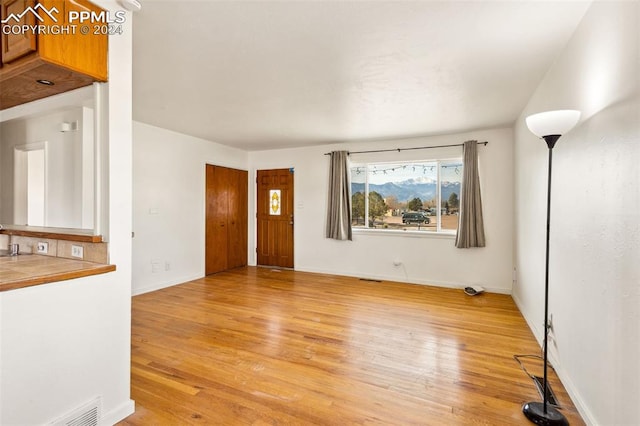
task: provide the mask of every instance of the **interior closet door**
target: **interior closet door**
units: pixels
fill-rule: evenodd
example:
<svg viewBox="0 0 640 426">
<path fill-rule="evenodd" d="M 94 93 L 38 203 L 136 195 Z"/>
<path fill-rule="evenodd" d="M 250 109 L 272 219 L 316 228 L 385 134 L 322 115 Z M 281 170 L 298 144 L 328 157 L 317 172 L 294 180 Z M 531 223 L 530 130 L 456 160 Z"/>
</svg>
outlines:
<svg viewBox="0 0 640 426">
<path fill-rule="evenodd" d="M 229 185 L 233 187 L 228 193 L 228 238 L 227 245 L 228 249 L 227 258 L 227 269 L 229 269 L 247 265 L 248 217 L 248 172 L 243 170 L 229 169 Z"/>
<path fill-rule="evenodd" d="M 207 275 L 248 264 L 247 263 L 247 231 L 248 217 L 247 213 L 248 181 L 248 172 L 219 166 L 206 165 L 206 218 L 205 241 L 205 274 Z"/>
</svg>

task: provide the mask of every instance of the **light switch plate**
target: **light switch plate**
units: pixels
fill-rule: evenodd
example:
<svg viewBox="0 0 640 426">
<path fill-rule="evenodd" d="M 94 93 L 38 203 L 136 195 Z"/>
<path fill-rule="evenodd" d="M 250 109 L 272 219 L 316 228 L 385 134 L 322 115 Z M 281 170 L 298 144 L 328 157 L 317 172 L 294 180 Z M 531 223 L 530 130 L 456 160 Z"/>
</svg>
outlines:
<svg viewBox="0 0 640 426">
<path fill-rule="evenodd" d="M 71 247 L 71 256 L 73 257 L 82 259 L 83 257 L 83 246 L 73 245 Z"/>
</svg>

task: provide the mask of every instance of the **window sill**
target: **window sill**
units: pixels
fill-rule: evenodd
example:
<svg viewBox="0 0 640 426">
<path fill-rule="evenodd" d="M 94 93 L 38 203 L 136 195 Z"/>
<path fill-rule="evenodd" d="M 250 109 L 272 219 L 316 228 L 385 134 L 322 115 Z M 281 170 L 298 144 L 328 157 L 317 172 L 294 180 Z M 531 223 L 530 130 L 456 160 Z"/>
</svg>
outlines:
<svg viewBox="0 0 640 426">
<path fill-rule="evenodd" d="M 356 228 L 352 228 L 353 234 L 356 235 L 373 235 L 398 236 L 413 238 L 431 238 L 456 239 L 456 231 L 443 231 L 439 232 L 431 231 L 421 231 L 399 230 Z"/>
</svg>

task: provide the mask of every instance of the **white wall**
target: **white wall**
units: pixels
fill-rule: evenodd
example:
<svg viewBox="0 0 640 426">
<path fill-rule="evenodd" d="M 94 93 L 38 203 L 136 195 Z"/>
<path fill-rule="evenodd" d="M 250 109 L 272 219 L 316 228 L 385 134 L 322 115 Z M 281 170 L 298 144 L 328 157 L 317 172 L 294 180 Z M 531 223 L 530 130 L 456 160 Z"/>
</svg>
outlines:
<svg viewBox="0 0 640 426">
<path fill-rule="evenodd" d="M 487 130 L 464 134 L 360 144 L 351 144 L 248 153 L 204 140 L 134 121 L 134 187 L 133 294 L 139 294 L 204 276 L 205 163 L 249 170 L 249 264 L 255 264 L 255 173 L 257 169 L 295 167 L 295 269 L 448 286 L 479 284 L 492 291 L 511 293 L 512 262 L 512 129 Z M 471 138 L 490 141 L 489 146 L 479 148 L 488 247 L 481 249 L 456 250 L 451 237 L 405 237 L 357 234 L 352 243 L 331 241 L 323 238 L 328 174 L 328 158 L 322 154 L 332 149 L 365 149 L 394 146 L 403 147 L 459 143 Z M 439 152 L 434 150 L 422 151 L 424 158 L 459 155 L 461 148 Z M 401 259 L 404 265 L 398 269 L 392 264 L 395 259 Z M 393 159 L 410 159 L 402 152 L 403 157 Z M 460 268 L 460 262 L 464 262 L 466 268 Z"/>
<path fill-rule="evenodd" d="M 294 233 L 294 262 L 296 270 L 310 271 L 451 287 L 479 284 L 492 291 L 510 293 L 512 282 L 512 253 L 513 229 L 512 143 L 513 133 L 511 129 L 497 129 L 458 134 L 369 143 L 356 143 L 270 151 L 253 152 L 249 153 L 251 182 L 255 180 L 256 170 L 294 167 L 295 228 Z M 469 139 L 488 140 L 489 145 L 478 147 L 487 244 L 486 248 L 455 249 L 453 237 L 431 236 L 413 237 L 364 233 L 355 233 L 353 241 L 337 241 L 324 238 L 329 166 L 328 156 L 322 155 L 334 149 L 365 150 L 451 144 L 459 144 Z M 451 157 L 452 149 L 442 150 L 407 151 L 375 157 L 378 161 L 387 161 L 436 158 L 440 156 Z M 250 220 L 249 237 L 251 247 L 249 251 L 251 264 L 255 264 L 255 220 Z M 250 187 L 250 218 L 255 218 L 255 184 Z M 353 156 L 352 161 L 362 161 L 368 157 Z M 404 264 L 399 267 L 393 265 L 393 260 L 399 260 Z M 461 156 L 462 148 L 456 148 L 453 153 Z"/>
<path fill-rule="evenodd" d="M 133 293 L 138 294 L 195 279 L 204 276 L 205 218 L 205 165 L 210 164 L 247 170 L 248 161 L 246 152 L 142 123 L 134 122 L 134 203 L 133 216 L 135 236 L 133 240 Z"/>
<path fill-rule="evenodd" d="M 46 174 L 46 204 L 45 225 L 66 228 L 83 228 L 82 217 L 83 198 L 82 187 L 82 165 L 83 137 L 83 108 L 78 107 L 45 115 L 9 121 L 0 124 L 0 147 L 3 161 L 0 168 L 4 185 L 1 192 L 0 223 L 26 225 L 26 214 L 21 218 L 15 218 L 13 209 L 14 185 L 14 147 L 35 144 L 46 142 L 45 170 Z M 60 125 L 64 122 L 78 122 L 78 131 L 60 132 Z M 88 225 L 89 230 L 93 224 Z M 91 133 L 91 143 L 93 138 Z"/>
<path fill-rule="evenodd" d="M 573 37 L 532 97 L 516 124 L 515 170 L 516 186 L 516 250 L 517 282 L 514 286 L 514 298 L 538 339 L 542 340 L 544 303 L 544 252 L 547 157 L 546 144 L 528 133 L 523 118 L 532 113 L 554 109 L 574 108 L 583 111 L 583 119 L 577 127 L 559 140 L 554 150 L 550 256 L 550 311 L 553 317 L 554 343 L 550 345 L 551 355 L 559 375 L 588 424 L 605 425 L 640 425 L 640 366 L 640 263 L 640 95 L 639 90 L 640 66 L 640 2 L 594 2 Z"/>
<path fill-rule="evenodd" d="M 109 105 L 108 118 L 109 172 L 107 190 L 109 234 L 105 235 L 109 240 L 110 262 L 116 265 L 117 270 L 112 273 L 0 293 L 0 425 L 26 425 L 45 424 L 99 396 L 103 396 L 103 424 L 113 424 L 133 412 L 133 403 L 130 399 L 131 250 L 132 145 L 131 130 L 131 15 L 128 15 L 123 34 L 112 36 L 109 42 Z M 118 9 L 116 2 L 100 1 L 101 5 Z"/>
</svg>

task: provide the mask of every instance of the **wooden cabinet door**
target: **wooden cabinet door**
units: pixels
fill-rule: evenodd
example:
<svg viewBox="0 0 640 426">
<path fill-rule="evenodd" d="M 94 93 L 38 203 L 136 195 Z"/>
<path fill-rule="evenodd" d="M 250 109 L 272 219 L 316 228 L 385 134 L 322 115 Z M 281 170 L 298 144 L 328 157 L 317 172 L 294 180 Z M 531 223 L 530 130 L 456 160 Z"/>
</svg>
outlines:
<svg viewBox="0 0 640 426">
<path fill-rule="evenodd" d="M 38 39 L 38 52 L 40 57 L 50 62 L 62 65 L 66 68 L 92 77 L 99 81 L 107 81 L 108 75 L 108 35 L 100 31 L 94 31 L 94 24 L 89 24 L 90 32 L 82 35 L 79 24 L 75 34 L 62 34 L 40 35 Z M 69 23 L 69 12 L 76 12 L 80 14 L 94 14 L 98 16 L 106 11 L 87 0 L 38 0 L 38 3 L 50 10 L 55 7 L 58 11 L 57 15 L 58 25 L 65 26 L 75 25 L 74 21 Z M 115 29 L 121 24 L 114 24 Z"/>
<path fill-rule="evenodd" d="M 2 62 L 6 64 L 28 54 L 36 51 L 37 45 L 37 37 L 34 31 L 26 31 L 16 34 L 12 31 L 1 31 L 2 58 Z M 18 25 L 20 26 L 27 25 L 31 26 L 36 25 L 35 13 L 38 13 L 32 8 L 36 5 L 34 0 L 0 0 L 0 16 L 2 21 L 12 16 L 17 19 L 11 19 L 1 26 L 10 26 Z"/>
</svg>

